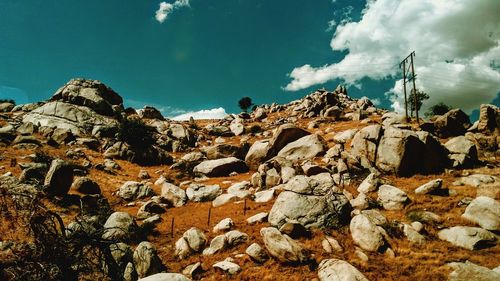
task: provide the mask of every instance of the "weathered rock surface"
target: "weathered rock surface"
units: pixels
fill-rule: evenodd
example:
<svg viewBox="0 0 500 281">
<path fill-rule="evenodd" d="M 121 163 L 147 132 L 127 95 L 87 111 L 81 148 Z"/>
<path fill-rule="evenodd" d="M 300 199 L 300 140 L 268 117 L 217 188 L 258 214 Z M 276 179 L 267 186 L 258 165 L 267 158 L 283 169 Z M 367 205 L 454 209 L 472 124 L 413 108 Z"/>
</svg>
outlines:
<svg viewBox="0 0 500 281">
<path fill-rule="evenodd" d="M 324 153 L 327 147 L 325 141 L 319 135 L 313 134 L 311 135 L 305 136 L 295 141 L 288 144 L 279 151 L 277 155 L 291 161 L 299 161 L 309 159 Z"/>
<path fill-rule="evenodd" d="M 193 171 L 195 173 L 202 174 L 211 177 L 226 176 L 233 172 L 242 173 L 248 171 L 248 167 L 246 166 L 245 162 L 237 158 L 233 157 L 224 158 L 215 160 L 208 160 L 204 161 L 195 167 Z"/>
<path fill-rule="evenodd" d="M 138 245 L 133 254 L 133 259 L 135 268 L 139 278 L 149 276 L 154 274 L 159 273 L 166 269 L 162 263 L 153 244 L 147 241 L 143 241 Z"/>
<path fill-rule="evenodd" d="M 103 239 L 114 239 L 125 242 L 132 240 L 137 236 L 138 232 L 138 227 L 136 223 L 134 218 L 129 214 L 125 212 L 115 212 L 109 216 L 104 225 L 105 230 L 102 236 Z"/>
<path fill-rule="evenodd" d="M 458 262 L 449 263 L 446 265 L 450 267 L 454 270 L 449 275 L 449 280 L 452 281 L 495 281 L 500 280 L 500 273 L 485 267 L 477 265 L 468 261 L 464 262 L 466 263 Z"/>
<path fill-rule="evenodd" d="M 342 260 L 336 259 L 327 259 L 320 262 L 318 269 L 318 276 L 320 281 L 368 281 L 368 279 L 357 269 L 353 266 L 347 262 Z"/>
<path fill-rule="evenodd" d="M 481 228 L 476 227 L 460 226 L 457 226 L 445 229 L 438 232 L 438 236 L 441 240 L 445 240 L 456 246 L 457 246 L 471 250 L 475 250 L 493 246 L 496 243 L 497 239 L 496 235 L 488 231 Z"/>
<path fill-rule="evenodd" d="M 361 214 L 354 217 L 351 221 L 350 225 L 350 229 L 351 235 L 355 243 L 363 249 L 369 251 L 376 251 L 380 249 L 385 243 L 383 231 L 371 218 L 363 214 Z"/>
<path fill-rule="evenodd" d="M 310 259 L 310 255 L 309 251 L 305 249 L 297 242 L 291 238 L 287 235 L 281 234 L 278 229 L 271 227 L 262 228 L 260 232 L 266 247 L 270 254 L 272 256 L 281 262 L 288 263 L 304 263 Z"/>
<path fill-rule="evenodd" d="M 47 188 L 47 193 L 58 196 L 63 196 L 67 194 L 70 189 L 73 182 L 73 169 L 70 164 L 60 159 L 54 159 L 51 163 L 49 170 L 45 178 L 44 184 Z"/>
<path fill-rule="evenodd" d="M 408 204 L 409 199 L 406 193 L 400 189 L 396 187 L 389 185 L 383 185 L 379 187 L 378 195 L 378 199 L 381 203 L 385 210 L 399 210 L 403 208 L 407 202 Z"/>
<path fill-rule="evenodd" d="M 489 197 L 481 196 L 474 199 L 467 207 L 462 217 L 463 217 L 476 223 L 485 229 L 489 230 L 496 231 L 500 230 L 500 203 L 494 199 Z"/>
</svg>

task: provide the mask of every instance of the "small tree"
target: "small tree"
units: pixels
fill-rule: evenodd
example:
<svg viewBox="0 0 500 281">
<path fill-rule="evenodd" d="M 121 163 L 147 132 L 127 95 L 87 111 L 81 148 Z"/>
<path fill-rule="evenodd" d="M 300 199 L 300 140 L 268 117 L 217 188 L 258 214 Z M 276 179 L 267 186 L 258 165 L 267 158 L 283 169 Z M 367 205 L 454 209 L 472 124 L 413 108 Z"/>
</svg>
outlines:
<svg viewBox="0 0 500 281">
<path fill-rule="evenodd" d="M 427 111 L 425 115 L 428 117 L 431 117 L 437 115 L 442 115 L 446 113 L 453 108 L 447 105 L 442 102 L 439 103 L 430 107 L 428 111 Z"/>
<path fill-rule="evenodd" d="M 245 112 L 253 105 L 252 99 L 249 97 L 242 97 L 238 102 L 239 107 Z"/>
<path fill-rule="evenodd" d="M 412 91 L 411 96 L 410 94 L 409 100 L 411 115 L 413 118 L 413 113 L 414 111 L 418 111 L 420 110 L 424 100 L 430 99 L 429 98 L 428 94 L 424 92 L 417 89 L 416 91 Z"/>
</svg>

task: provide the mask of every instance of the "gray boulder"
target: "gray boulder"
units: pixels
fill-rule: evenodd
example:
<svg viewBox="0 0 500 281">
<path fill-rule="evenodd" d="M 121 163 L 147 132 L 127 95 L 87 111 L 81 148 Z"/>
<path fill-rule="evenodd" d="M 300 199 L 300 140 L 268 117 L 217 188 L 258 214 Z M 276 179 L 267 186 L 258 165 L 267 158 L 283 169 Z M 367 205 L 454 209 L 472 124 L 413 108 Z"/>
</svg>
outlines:
<svg viewBox="0 0 500 281">
<path fill-rule="evenodd" d="M 275 228 L 271 227 L 262 228 L 260 232 L 264 242 L 265 246 L 270 254 L 279 261 L 285 263 L 304 263 L 310 260 L 310 252 L 297 242 L 285 234 L 286 235 L 281 234 L 279 230 Z"/>
<path fill-rule="evenodd" d="M 131 201 L 151 196 L 155 195 L 154 191 L 151 188 L 151 187 L 145 184 L 139 182 L 131 181 L 127 181 L 120 187 L 117 193 L 118 196 L 125 200 L 130 201 Z"/>
<path fill-rule="evenodd" d="M 459 136 L 464 134 L 471 125 L 470 123 L 469 116 L 459 109 L 453 109 L 442 115 L 437 117 L 434 123 L 434 127 L 435 133 L 441 137 L 446 138 L 454 136 Z"/>
<path fill-rule="evenodd" d="M 214 200 L 215 198 L 221 194 L 222 194 L 222 190 L 219 185 L 207 185 L 191 184 L 186 190 L 186 194 L 189 199 L 190 200 L 196 202 L 201 202 Z"/>
<path fill-rule="evenodd" d="M 449 157 L 452 161 L 452 166 L 456 168 L 464 168 L 471 167 L 478 162 L 477 148 L 474 143 L 463 136 L 459 136 L 448 140 L 445 144 L 445 146 L 448 150 L 450 152 Z"/>
<path fill-rule="evenodd" d="M 63 196 L 67 194 L 70 189 L 73 182 L 73 169 L 71 165 L 63 160 L 59 159 L 54 159 L 51 163 L 49 170 L 45 178 L 44 184 L 47 188 L 46 191 L 50 194 L 57 196 Z"/>
<path fill-rule="evenodd" d="M 385 245 L 385 239 L 383 233 L 383 229 L 377 225 L 373 219 L 368 216 L 364 214 L 360 214 L 355 216 L 351 221 L 350 226 L 350 230 L 353 241 L 364 250 L 369 251 L 378 251 L 381 247 Z"/>
<path fill-rule="evenodd" d="M 267 252 L 258 244 L 257 243 L 253 243 L 246 249 L 245 253 L 251 257 L 254 260 L 260 263 L 264 263 L 265 261 L 269 259 Z"/>
<path fill-rule="evenodd" d="M 403 208 L 407 202 L 408 204 L 409 199 L 406 193 L 398 188 L 390 185 L 383 185 L 379 187 L 378 194 L 378 198 L 385 210 L 399 210 Z"/>
<path fill-rule="evenodd" d="M 149 276 L 164 271 L 166 268 L 162 263 L 153 244 L 147 241 L 143 241 L 138 245 L 133 254 L 133 260 L 135 268 L 139 278 Z"/>
<path fill-rule="evenodd" d="M 494 105 L 488 104 L 482 104 L 480 107 L 479 118 L 477 127 L 477 131 L 490 135 L 500 135 L 500 108 Z"/>
<path fill-rule="evenodd" d="M 497 231 L 500 230 L 500 203 L 496 200 L 489 197 L 481 196 L 474 199 L 467 207 L 462 217 L 474 222 L 481 226 L 482 228 L 493 231 Z"/>
<path fill-rule="evenodd" d="M 72 79 L 62 87 L 52 96 L 51 101 L 62 101 L 76 105 L 88 107 L 99 114 L 107 116 L 113 116 L 116 112 L 115 107 L 123 105 L 123 100 L 121 96 L 99 81 L 95 80 L 79 79 Z"/>
<path fill-rule="evenodd" d="M 293 142 L 289 143 L 278 152 L 277 156 L 281 157 L 294 162 L 303 160 L 310 159 L 326 152 L 327 146 L 325 142 L 321 136 L 315 134 L 311 134 L 303 137 Z"/>
<path fill-rule="evenodd" d="M 368 279 L 357 269 L 353 266 L 347 262 L 342 260 L 336 259 L 325 259 L 319 264 L 318 273 L 318 277 L 320 281 L 368 281 Z"/>
<path fill-rule="evenodd" d="M 268 154 L 269 148 L 269 141 L 267 140 L 262 140 L 260 141 L 255 141 L 250 148 L 245 157 L 245 161 L 250 169 L 253 170 L 257 170 L 257 169 L 261 163 L 265 161 Z"/>
<path fill-rule="evenodd" d="M 115 212 L 109 216 L 104 225 L 105 232 L 104 230 L 102 237 L 103 239 L 114 240 L 118 240 L 123 242 L 127 242 L 134 239 L 137 235 L 139 229 L 136 223 L 134 218 L 129 214 L 125 212 Z"/>
<path fill-rule="evenodd" d="M 484 229 L 476 227 L 460 226 L 456 226 L 450 228 L 444 229 L 438 232 L 439 239 L 447 241 L 456 246 L 471 250 L 476 250 L 493 246 L 496 244 L 497 239 L 496 235 Z"/>
<path fill-rule="evenodd" d="M 269 214 L 268 219 L 272 226 L 280 227 L 287 222 L 295 223 L 299 223 L 308 228 L 312 227 L 329 228 L 337 228 L 344 224 L 348 221 L 351 208 L 347 198 L 342 194 L 337 192 L 332 182 L 323 182 L 298 176 L 285 185 L 285 189 L 277 198 Z"/>
<path fill-rule="evenodd" d="M 193 172 L 199 174 L 205 175 L 211 177 L 217 177 L 226 176 L 233 172 L 242 173 L 248 171 L 248 167 L 246 166 L 245 162 L 237 158 L 233 157 L 224 158 L 215 160 L 206 160 L 194 167 Z"/>
<path fill-rule="evenodd" d="M 171 204 L 176 207 L 180 207 L 186 204 L 188 199 L 188 198 L 185 191 L 179 187 L 175 185 L 170 183 L 165 182 L 162 184 L 161 193 L 161 198 L 167 201 Z"/>
<path fill-rule="evenodd" d="M 450 267 L 454 270 L 449 274 L 449 280 L 452 281 L 495 281 L 500 280 L 500 273 L 485 267 L 477 265 L 471 262 L 467 261 L 465 263 L 459 262 L 455 262 L 449 263 L 446 265 Z"/>
</svg>

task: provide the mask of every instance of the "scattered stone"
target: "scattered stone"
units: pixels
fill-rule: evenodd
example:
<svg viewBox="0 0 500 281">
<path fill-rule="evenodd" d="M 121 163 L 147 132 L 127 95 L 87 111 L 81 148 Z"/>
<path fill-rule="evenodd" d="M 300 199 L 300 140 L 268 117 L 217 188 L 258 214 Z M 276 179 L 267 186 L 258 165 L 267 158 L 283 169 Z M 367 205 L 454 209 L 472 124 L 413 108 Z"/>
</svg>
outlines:
<svg viewBox="0 0 500 281">
<path fill-rule="evenodd" d="M 213 177 L 228 176 L 231 172 L 235 172 L 242 173 L 248 171 L 248 167 L 246 166 L 245 162 L 241 160 L 234 157 L 225 158 L 214 160 L 206 160 L 194 167 L 193 172 L 196 173 L 205 175 L 209 177 Z"/>
<path fill-rule="evenodd" d="M 219 185 L 208 185 L 190 184 L 188 188 L 186 190 L 186 194 L 190 201 L 199 202 L 211 201 L 221 194 L 222 194 L 222 190 Z"/>
<path fill-rule="evenodd" d="M 236 195 L 227 193 L 220 195 L 213 200 L 212 205 L 214 208 L 219 207 L 228 203 L 236 201 L 239 199 Z"/>
<path fill-rule="evenodd" d="M 310 259 L 310 255 L 309 251 L 304 248 L 297 242 L 285 234 L 286 235 L 281 234 L 279 230 L 275 228 L 271 227 L 262 228 L 260 232 L 263 238 L 266 247 L 270 254 L 279 261 L 285 263 L 302 263 L 306 262 Z"/>
<path fill-rule="evenodd" d="M 341 252 L 343 251 L 343 249 L 339 242 L 334 238 L 330 236 L 325 236 L 325 237 L 322 241 L 322 246 L 326 253 Z"/>
<path fill-rule="evenodd" d="M 147 277 L 139 279 L 138 281 L 191 281 L 190 279 L 181 274 L 177 273 L 156 273 L 158 274 L 151 275 Z"/>
<path fill-rule="evenodd" d="M 157 254 L 156 249 L 152 243 L 144 241 L 138 245 L 133 254 L 133 259 L 135 268 L 139 278 L 149 276 L 154 274 L 159 273 L 166 269 L 164 265 L 162 264 L 161 260 Z"/>
<path fill-rule="evenodd" d="M 497 240 L 496 235 L 488 231 L 481 228 L 476 227 L 460 226 L 456 226 L 450 228 L 444 229 L 438 232 L 439 239 L 447 241 L 456 246 L 471 250 L 478 250 L 484 248 L 490 247 L 495 245 Z"/>
<path fill-rule="evenodd" d="M 105 232 L 104 230 L 102 237 L 103 239 L 112 240 L 116 240 L 126 242 L 133 240 L 137 236 L 138 232 L 138 227 L 133 217 L 129 214 L 125 212 L 114 212 L 109 216 L 104 225 Z"/>
<path fill-rule="evenodd" d="M 219 269 L 226 273 L 230 275 L 233 275 L 237 273 L 241 270 L 240 266 L 235 263 L 231 262 L 226 260 L 227 261 L 223 261 L 215 263 L 213 266 L 215 269 Z"/>
<path fill-rule="evenodd" d="M 224 249 L 228 246 L 227 237 L 224 235 L 219 235 L 215 237 L 214 237 L 211 242 L 209 246 L 203 250 L 203 255 L 212 255 Z"/>
<path fill-rule="evenodd" d="M 234 225 L 234 223 L 232 219 L 230 218 L 226 218 L 222 220 L 214 226 L 213 231 L 214 233 L 224 231 L 230 230 Z"/>
<path fill-rule="evenodd" d="M 409 201 L 408 197 L 405 192 L 401 190 L 396 187 L 389 185 L 383 185 L 379 187 L 378 195 L 378 199 L 386 210 L 399 210 L 404 208 L 405 204 Z"/>
<path fill-rule="evenodd" d="M 363 214 L 361 214 L 354 217 L 351 221 L 350 225 L 350 229 L 351 235 L 355 243 L 365 250 L 373 252 L 374 251 L 378 251 L 385 243 L 385 239 L 383 233 L 383 229 L 376 224 L 367 216 Z"/>
<path fill-rule="evenodd" d="M 255 196 L 254 201 L 258 203 L 265 203 L 271 201 L 274 197 L 275 190 L 273 189 L 269 189 L 271 190 L 266 190 L 257 192 L 253 195 Z"/>
<path fill-rule="evenodd" d="M 162 185 L 161 192 L 161 198 L 165 200 L 171 204 L 176 207 L 181 207 L 187 203 L 188 198 L 185 191 L 179 187 L 173 184 L 166 182 L 164 182 L 160 185 Z"/>
<path fill-rule="evenodd" d="M 151 187 L 145 184 L 139 182 L 131 181 L 127 181 L 120 187 L 117 193 L 118 196 L 125 200 L 130 201 L 152 196 L 155 195 L 153 189 L 152 191 Z"/>
<path fill-rule="evenodd" d="M 442 186 L 442 179 L 437 179 L 430 181 L 427 183 L 423 185 L 422 185 L 416 189 L 415 190 L 415 194 L 432 194 L 440 190 Z"/>
<path fill-rule="evenodd" d="M 60 159 L 54 159 L 51 163 L 49 170 L 45 178 L 44 184 L 47 188 L 46 191 L 50 194 L 57 196 L 63 196 L 67 194 L 70 189 L 73 182 L 73 169 L 70 164 Z"/>
<path fill-rule="evenodd" d="M 245 253 L 251 257 L 251 258 L 259 263 L 263 263 L 269 259 L 269 256 L 268 256 L 266 251 L 258 244 L 257 243 L 253 243 L 246 249 Z"/>
<path fill-rule="evenodd" d="M 471 262 L 467 261 L 465 263 L 459 262 L 454 262 L 446 264 L 454 270 L 449 275 L 449 280 L 452 281 L 495 281 L 500 280 L 500 273 L 485 267 L 477 265 Z"/>
<path fill-rule="evenodd" d="M 489 197 L 481 196 L 474 199 L 467 207 L 462 217 L 463 217 L 478 224 L 480 226 L 485 229 L 493 231 L 500 231 L 500 203 L 494 199 Z"/>
<path fill-rule="evenodd" d="M 320 281 L 368 281 L 368 279 L 357 269 L 353 266 L 347 262 L 342 260 L 336 259 L 327 259 L 320 262 L 318 269 L 318 276 Z"/>
<path fill-rule="evenodd" d="M 73 189 L 81 193 L 86 194 L 100 194 L 101 192 L 99 185 L 88 177 L 79 177 L 81 178 L 77 178 L 73 184 Z"/>
<path fill-rule="evenodd" d="M 246 219 L 247 223 L 251 225 L 251 224 L 260 223 L 267 221 L 268 213 L 264 212 L 262 212 L 248 218 Z"/>
</svg>

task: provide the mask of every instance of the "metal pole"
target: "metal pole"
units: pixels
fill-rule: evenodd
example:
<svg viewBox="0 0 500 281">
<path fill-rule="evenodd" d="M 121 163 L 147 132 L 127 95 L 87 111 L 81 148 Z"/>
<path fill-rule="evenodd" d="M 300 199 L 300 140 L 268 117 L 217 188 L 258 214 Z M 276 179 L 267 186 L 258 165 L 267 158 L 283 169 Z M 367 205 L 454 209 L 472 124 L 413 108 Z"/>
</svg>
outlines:
<svg viewBox="0 0 500 281">
<path fill-rule="evenodd" d="M 209 207 L 208 216 L 207 225 L 210 226 L 211 211 L 211 206 Z"/>
<path fill-rule="evenodd" d="M 402 62 L 403 74 L 403 90 L 404 94 L 405 108 L 405 115 L 407 121 L 408 119 L 408 108 L 407 101 L 406 84 L 406 60 L 405 58 Z"/>
<path fill-rule="evenodd" d="M 414 94 L 415 112 L 416 116 L 417 124 L 419 124 L 419 120 L 418 107 L 417 103 L 418 101 L 417 95 L 416 82 L 415 84 L 416 77 L 414 67 L 414 61 L 413 57 L 415 56 L 415 52 L 413 51 L 410 55 L 411 64 L 412 76 L 413 88 Z"/>
<path fill-rule="evenodd" d="M 173 217 L 172 216 L 171 225 L 171 238 L 173 238 L 174 234 L 174 222 L 175 218 Z"/>
</svg>

